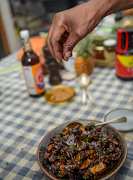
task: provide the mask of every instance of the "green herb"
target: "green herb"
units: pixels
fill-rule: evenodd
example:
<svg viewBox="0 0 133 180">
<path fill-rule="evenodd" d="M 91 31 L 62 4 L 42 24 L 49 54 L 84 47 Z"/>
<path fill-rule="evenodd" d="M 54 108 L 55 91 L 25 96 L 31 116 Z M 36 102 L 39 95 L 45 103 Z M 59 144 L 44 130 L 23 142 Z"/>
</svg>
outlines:
<svg viewBox="0 0 133 180">
<path fill-rule="evenodd" d="M 57 173 L 57 176 L 59 176 L 59 173 Z"/>
<path fill-rule="evenodd" d="M 105 155 L 103 155 L 103 158 L 105 158 Z"/>
<path fill-rule="evenodd" d="M 67 150 L 67 147 L 65 147 L 65 150 Z"/>
<path fill-rule="evenodd" d="M 95 154 L 98 156 L 98 153 Z"/>
<path fill-rule="evenodd" d="M 23 150 L 23 148 L 20 149 Z"/>
<path fill-rule="evenodd" d="M 88 139 L 86 137 L 85 139 L 86 143 Z"/>
<path fill-rule="evenodd" d="M 81 148 L 84 149 L 84 147 Z"/>
<path fill-rule="evenodd" d="M 83 127 L 83 125 L 80 126 Z"/>
<path fill-rule="evenodd" d="M 112 156 L 112 153 L 110 153 L 110 156 Z"/>
<path fill-rule="evenodd" d="M 110 147 L 110 150 L 113 150 L 113 147 Z"/>
<path fill-rule="evenodd" d="M 60 156 L 62 157 L 60 158 L 62 158 L 66 155 L 64 154 Z"/>
<path fill-rule="evenodd" d="M 65 129 L 62 130 L 62 131 L 63 132 Z"/>
<path fill-rule="evenodd" d="M 104 146 L 101 147 L 104 148 Z"/>
<path fill-rule="evenodd" d="M 102 138 L 98 138 L 98 141 L 102 140 Z"/>
<path fill-rule="evenodd" d="M 58 137 L 55 138 L 58 139 Z"/>
<path fill-rule="evenodd" d="M 100 151 L 100 149 L 97 150 Z"/>
<path fill-rule="evenodd" d="M 72 143 L 71 145 L 70 143 L 70 149 L 74 148 L 73 147 Z"/>
<path fill-rule="evenodd" d="M 57 151 L 56 149 L 55 152 Z"/>
<path fill-rule="evenodd" d="M 90 136 L 92 135 L 88 135 L 88 138 L 92 137 Z"/>
<path fill-rule="evenodd" d="M 77 152 L 79 149 L 79 147 L 77 147 L 76 150 Z"/>
<path fill-rule="evenodd" d="M 106 138 L 103 138 L 104 141 L 106 141 Z"/>
<path fill-rule="evenodd" d="M 94 127 L 94 125 L 91 126 Z"/>
<path fill-rule="evenodd" d="M 33 156 L 34 158 L 34 155 Z"/>
<path fill-rule="evenodd" d="M 83 143 L 83 139 L 81 142 Z"/>
<path fill-rule="evenodd" d="M 88 144 L 88 142 L 85 143 Z"/>
<path fill-rule="evenodd" d="M 75 132 L 76 132 L 76 130 L 72 131 Z"/>
<path fill-rule="evenodd" d="M 8 165 L 8 162 L 6 162 L 6 165 Z"/>
<path fill-rule="evenodd" d="M 78 135 L 75 135 L 76 138 Z"/>
<path fill-rule="evenodd" d="M 86 180 L 87 178 L 84 174 L 83 178 Z"/>
<path fill-rule="evenodd" d="M 105 154 L 105 151 L 103 151 L 103 154 Z"/>
<path fill-rule="evenodd" d="M 95 178 L 96 178 L 95 174 L 94 177 Z"/>
<path fill-rule="evenodd" d="M 63 138 L 61 137 L 60 137 L 61 139 Z"/>
</svg>

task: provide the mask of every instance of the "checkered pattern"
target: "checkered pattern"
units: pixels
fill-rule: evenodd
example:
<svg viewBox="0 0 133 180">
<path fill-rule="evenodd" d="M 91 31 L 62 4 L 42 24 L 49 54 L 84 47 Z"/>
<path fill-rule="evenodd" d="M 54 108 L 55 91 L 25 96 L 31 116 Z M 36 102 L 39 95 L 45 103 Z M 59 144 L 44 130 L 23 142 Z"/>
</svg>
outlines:
<svg viewBox="0 0 133 180">
<path fill-rule="evenodd" d="M 62 106 L 52 105 L 48 104 L 43 97 L 34 99 L 29 97 L 27 93 L 25 84 L 23 76 L 21 71 L 16 72 L 0 77 L 0 86 L 1 90 L 0 101 L 0 180 L 28 180 L 32 179 L 37 180 L 50 180 L 40 169 L 37 163 L 37 159 L 36 154 L 39 143 L 45 134 L 52 129 L 62 123 L 67 121 L 79 119 L 88 119 L 103 120 L 104 116 L 110 111 L 116 108 L 121 108 L 132 109 L 133 104 L 131 101 L 133 97 L 133 82 L 124 82 L 116 78 L 114 69 L 106 68 L 100 68 L 96 67 L 91 77 L 93 81 L 89 88 L 96 100 L 96 104 L 94 105 L 90 104 L 88 99 L 88 105 L 84 107 L 81 106 L 81 99 L 82 89 L 78 85 L 78 79 L 71 81 L 63 81 L 62 84 L 72 86 L 76 91 L 76 98 L 71 102 L 67 104 Z M 111 179 L 118 180 L 133 180 L 133 133 L 125 133 L 124 136 L 127 142 L 128 148 L 128 153 L 127 158 L 123 166 L 118 173 L 114 175 Z M 17 54 L 8 56 L 8 60 L 4 59 L 0 62 L 4 68 L 6 63 L 9 65 L 16 63 L 15 59 Z M 48 82 L 48 76 L 44 77 L 45 82 L 46 90 L 50 89 L 51 87 Z M 8 162 L 8 165 L 5 164 Z"/>
</svg>

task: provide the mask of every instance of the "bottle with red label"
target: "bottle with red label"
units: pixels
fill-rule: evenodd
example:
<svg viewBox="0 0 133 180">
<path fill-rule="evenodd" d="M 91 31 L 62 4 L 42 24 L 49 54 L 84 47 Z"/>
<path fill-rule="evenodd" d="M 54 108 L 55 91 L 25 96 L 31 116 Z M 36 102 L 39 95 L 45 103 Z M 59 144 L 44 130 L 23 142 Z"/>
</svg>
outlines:
<svg viewBox="0 0 133 180">
<path fill-rule="evenodd" d="M 33 52 L 29 39 L 29 31 L 27 30 L 23 30 L 19 32 L 21 33 L 20 34 L 22 41 L 24 52 L 22 59 L 22 67 L 25 80 L 27 88 L 27 90 L 28 94 L 32 97 L 39 97 L 43 95 L 44 95 L 45 88 L 44 85 L 43 74 L 42 67 L 39 60 L 38 56 Z"/>
<path fill-rule="evenodd" d="M 117 44 L 116 61 L 116 75 L 123 80 L 133 80 L 133 27 L 126 27 L 122 29 L 119 29 L 117 32 Z"/>
</svg>

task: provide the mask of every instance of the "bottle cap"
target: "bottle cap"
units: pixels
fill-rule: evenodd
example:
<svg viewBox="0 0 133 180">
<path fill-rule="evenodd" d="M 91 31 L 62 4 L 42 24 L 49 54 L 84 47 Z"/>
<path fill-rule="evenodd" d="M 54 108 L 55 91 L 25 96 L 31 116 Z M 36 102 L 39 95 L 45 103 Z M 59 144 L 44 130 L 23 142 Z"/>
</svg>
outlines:
<svg viewBox="0 0 133 180">
<path fill-rule="evenodd" d="M 103 43 L 104 46 L 109 46 L 107 47 L 111 46 L 115 46 L 117 42 L 116 41 L 115 39 L 107 39 L 109 40 L 105 40 Z"/>
<path fill-rule="evenodd" d="M 29 31 L 27 30 L 24 30 L 20 31 L 20 36 L 23 40 L 24 39 L 29 37 Z"/>
</svg>

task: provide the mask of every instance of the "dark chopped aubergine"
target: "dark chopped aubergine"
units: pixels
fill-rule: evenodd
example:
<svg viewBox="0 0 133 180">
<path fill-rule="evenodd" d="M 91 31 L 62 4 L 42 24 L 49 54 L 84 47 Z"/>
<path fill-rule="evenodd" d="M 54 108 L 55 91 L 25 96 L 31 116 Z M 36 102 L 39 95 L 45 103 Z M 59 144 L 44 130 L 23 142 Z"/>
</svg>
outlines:
<svg viewBox="0 0 133 180">
<path fill-rule="evenodd" d="M 121 147 L 114 134 L 109 134 L 107 130 L 102 131 L 102 128 L 98 126 L 95 126 L 93 122 L 89 124 L 84 127 L 82 124 L 78 123 L 70 123 L 66 128 L 62 130 L 62 132 L 51 137 L 51 141 L 48 146 L 46 152 L 45 150 L 44 158 L 47 159 L 50 165 L 49 170 L 58 178 L 72 179 L 76 179 L 76 177 L 82 177 L 82 179 L 89 180 L 97 178 L 99 178 L 101 174 L 107 170 L 111 169 L 121 157 Z"/>
</svg>

